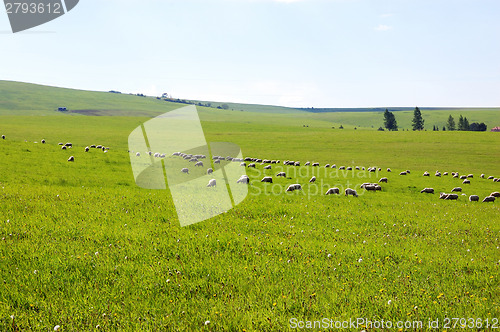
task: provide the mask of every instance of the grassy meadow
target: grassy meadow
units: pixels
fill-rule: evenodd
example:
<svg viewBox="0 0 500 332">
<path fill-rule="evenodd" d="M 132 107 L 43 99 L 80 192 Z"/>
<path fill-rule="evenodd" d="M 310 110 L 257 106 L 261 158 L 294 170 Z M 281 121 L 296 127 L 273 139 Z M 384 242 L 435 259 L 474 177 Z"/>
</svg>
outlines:
<svg viewBox="0 0 500 332">
<path fill-rule="evenodd" d="M 239 205 L 214 218 L 186 227 L 180 227 L 169 190 L 149 190 L 136 187 L 130 164 L 127 135 L 143 122 L 183 105 L 133 96 L 50 88 L 0 81 L 0 135 L 7 135 L 0 143 L 0 331 L 50 330 L 59 325 L 59 331 L 115 330 L 218 331 L 292 331 L 291 320 L 316 321 L 327 318 L 339 321 L 361 318 L 398 322 L 422 321 L 424 325 L 401 330 L 429 330 L 428 319 L 473 318 L 476 330 L 491 330 L 495 320 L 500 328 L 500 199 L 492 203 L 468 202 L 468 195 L 477 194 L 481 199 L 500 188 L 500 183 L 478 178 L 481 173 L 499 177 L 500 134 L 489 132 L 377 132 L 367 123 L 373 113 L 335 113 L 227 111 L 202 107 L 198 108 L 207 142 L 231 142 L 240 146 L 245 157 L 320 162 L 320 167 L 272 165 L 272 169 L 245 169 L 251 180 L 248 197 Z M 358 189 L 359 197 L 325 196 L 326 189 L 333 187 Z M 381 172 L 343 171 L 322 167 L 327 163 L 339 166 L 381 167 Z M 466 111 L 479 113 L 478 121 L 499 124 L 500 110 Z M 381 192 L 366 192 L 358 186 L 365 182 L 376 182 L 382 177 L 389 177 Z M 433 177 L 435 171 L 475 175 L 469 186 L 450 176 Z M 100 111 L 101 116 L 54 112 L 58 106 Z M 449 192 L 459 185 L 465 194 L 456 201 L 439 200 L 439 192 Z M 447 118 L 449 111 L 423 111 L 423 116 L 438 119 Z M 92 148 L 87 154 L 83 147 L 99 143 L 111 148 L 107 153 Z M 285 194 L 284 189 L 291 183 L 302 183 L 303 190 Z M 62 151 L 58 143 L 73 142 L 73 149 Z M 264 175 L 273 176 L 273 185 L 259 182 Z M 420 194 L 423 187 L 434 187 L 436 194 Z M 354 331 L 373 330 L 361 323 Z M 274 177 L 279 171 L 287 172 L 287 178 Z M 404 177 L 398 174 L 407 168 L 412 172 Z M 343 123 L 345 130 L 330 128 Z M 75 156 L 75 163 L 66 162 L 69 156 Z M 431 177 L 422 177 L 424 171 L 431 172 Z M 317 183 L 307 182 L 314 174 Z M 310 330 L 335 330 L 323 327 Z M 382 113 L 376 115 L 382 124 Z"/>
</svg>

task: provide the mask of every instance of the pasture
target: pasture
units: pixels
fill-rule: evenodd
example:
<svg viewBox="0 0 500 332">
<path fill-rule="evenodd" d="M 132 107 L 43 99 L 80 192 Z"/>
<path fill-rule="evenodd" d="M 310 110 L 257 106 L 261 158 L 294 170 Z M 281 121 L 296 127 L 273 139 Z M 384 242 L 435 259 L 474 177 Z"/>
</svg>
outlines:
<svg viewBox="0 0 500 332">
<path fill-rule="evenodd" d="M 500 183 L 478 178 L 481 173 L 499 177 L 500 134 L 488 132 L 378 132 L 367 126 L 356 130 L 327 114 L 222 111 L 200 107 L 199 112 L 207 142 L 231 142 L 239 145 L 245 157 L 319 162 L 321 167 L 272 165 L 272 169 L 245 169 L 251 180 L 248 197 L 238 206 L 214 218 L 186 227 L 180 227 L 169 191 L 137 188 L 131 171 L 127 140 L 131 131 L 151 117 L 176 108 L 180 105 L 133 96 L 48 89 L 41 105 L 65 106 L 77 99 L 80 109 L 109 110 L 115 116 L 87 116 L 80 114 L 57 114 L 46 106 L 38 106 L 29 96 L 12 87 L 8 95 L 1 90 L 0 133 L 7 136 L 0 144 L 0 330 L 52 330 L 58 324 L 61 331 L 78 330 L 280 331 L 291 330 L 290 319 L 314 321 L 329 318 L 342 321 L 362 317 L 373 320 L 423 321 L 425 331 L 429 319 L 470 318 L 500 322 L 500 199 L 492 203 L 468 202 L 468 195 L 477 194 L 481 199 L 500 188 Z M 325 164 L 382 168 L 378 173 L 324 169 Z M 360 197 L 323 194 L 332 186 L 356 188 Z M 467 195 L 453 201 L 439 200 L 439 191 L 448 192 L 459 185 Z M 365 182 L 377 182 L 382 177 L 389 177 L 381 192 L 366 192 L 358 187 Z M 450 176 L 434 177 L 435 171 L 475 175 L 468 186 Z M 83 149 L 94 143 L 111 147 L 107 154 L 92 148 L 87 154 Z M 283 192 L 290 183 L 302 183 L 303 191 Z M 58 143 L 73 142 L 73 149 L 62 151 Z M 498 123 L 499 111 L 488 110 L 488 116 Z M 260 183 L 261 177 L 273 175 L 273 184 Z M 434 187 L 436 194 L 420 194 L 424 187 Z M 274 176 L 283 170 L 290 179 Z M 407 168 L 412 172 L 404 177 L 398 174 Z M 341 122 L 346 130 L 331 129 Z M 75 156 L 74 163 L 66 162 L 69 156 Z M 314 174 L 317 183 L 307 183 Z M 431 177 L 422 177 L 424 171 L 431 173 Z"/>
</svg>

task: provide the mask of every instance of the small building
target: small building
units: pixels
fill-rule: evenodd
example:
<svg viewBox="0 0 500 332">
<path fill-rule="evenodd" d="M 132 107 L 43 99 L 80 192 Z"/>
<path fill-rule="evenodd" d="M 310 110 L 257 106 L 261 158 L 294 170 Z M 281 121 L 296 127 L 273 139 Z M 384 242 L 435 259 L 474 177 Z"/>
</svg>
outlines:
<svg viewBox="0 0 500 332">
<path fill-rule="evenodd" d="M 494 132 L 500 132 L 500 127 L 497 126 L 497 127 L 492 128 L 491 131 Z"/>
<path fill-rule="evenodd" d="M 67 111 L 67 108 L 65 107 L 58 107 L 58 111 L 63 112 Z"/>
</svg>

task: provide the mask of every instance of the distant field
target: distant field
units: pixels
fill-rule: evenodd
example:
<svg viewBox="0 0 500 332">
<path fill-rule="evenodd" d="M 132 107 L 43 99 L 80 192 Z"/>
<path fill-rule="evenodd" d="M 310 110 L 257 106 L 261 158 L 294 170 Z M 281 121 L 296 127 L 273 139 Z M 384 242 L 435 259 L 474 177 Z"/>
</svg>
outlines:
<svg viewBox="0 0 500 332">
<path fill-rule="evenodd" d="M 272 165 L 272 169 L 245 169 L 251 180 L 248 197 L 238 206 L 214 218 L 186 227 L 180 227 L 169 190 L 147 190 L 136 187 L 130 164 L 128 136 L 138 125 L 180 105 L 140 97 L 47 88 L 36 103 L 23 88 L 0 81 L 0 135 L 6 135 L 0 146 L 0 330 L 53 330 L 54 325 L 69 330 L 290 331 L 290 319 L 319 320 L 325 317 L 342 321 L 360 317 L 388 321 L 422 321 L 424 326 L 404 330 L 428 330 L 428 320 L 461 317 L 480 319 L 483 324 L 500 318 L 500 199 L 492 203 L 468 202 L 468 195 L 477 194 L 482 198 L 500 189 L 500 183 L 479 178 L 480 173 L 499 177 L 500 134 L 490 132 L 378 132 L 368 124 L 381 113 L 286 113 L 226 111 L 200 107 L 199 112 L 207 142 L 231 142 L 240 145 L 244 156 L 320 163 L 321 167 Z M 76 109 L 109 112 L 115 116 L 88 116 L 81 114 L 63 114 L 50 110 L 59 105 L 70 107 L 75 100 Z M 360 197 L 324 196 L 331 186 L 356 188 Z M 469 186 L 450 176 L 433 177 L 435 170 L 474 175 Z M 327 163 L 339 166 L 380 167 L 381 172 L 345 171 L 322 167 Z M 377 182 L 382 176 L 389 179 L 380 192 L 367 192 L 359 187 L 364 182 Z M 457 202 L 440 200 L 438 194 L 459 186 L 464 189 Z M 107 153 L 94 149 L 86 153 L 83 148 L 94 143 L 111 147 Z M 427 120 L 446 118 L 450 111 L 430 111 Z M 466 111 L 481 117 L 495 119 L 496 111 Z M 300 183 L 304 190 L 285 194 L 284 189 L 291 183 Z M 73 149 L 63 151 L 57 143 L 73 142 Z M 259 182 L 264 175 L 273 176 L 273 185 Z M 436 194 L 420 194 L 423 187 L 434 187 Z M 285 171 L 288 178 L 276 178 L 278 171 Z M 398 173 L 408 168 L 412 173 L 402 177 Z M 345 130 L 330 128 L 343 123 Z M 318 178 L 314 184 L 308 181 L 313 175 Z M 398 123 L 406 121 L 396 112 Z M 422 177 L 424 171 L 430 171 L 431 177 Z M 73 154 L 75 163 L 66 161 Z"/>
</svg>

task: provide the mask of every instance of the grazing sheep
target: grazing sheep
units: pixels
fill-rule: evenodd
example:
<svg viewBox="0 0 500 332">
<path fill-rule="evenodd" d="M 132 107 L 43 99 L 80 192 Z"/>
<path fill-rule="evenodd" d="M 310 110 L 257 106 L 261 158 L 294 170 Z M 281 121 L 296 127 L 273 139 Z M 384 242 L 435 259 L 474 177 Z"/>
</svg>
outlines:
<svg viewBox="0 0 500 332">
<path fill-rule="evenodd" d="M 291 186 L 290 184 L 286 190 L 286 192 L 291 192 L 295 190 L 302 190 L 302 188 L 300 184 L 291 184 Z"/>
<path fill-rule="evenodd" d="M 315 162 L 317 163 L 313 163 L 312 166 L 314 166 L 319 167 L 319 163 Z"/>
<path fill-rule="evenodd" d="M 458 199 L 458 195 L 456 194 L 450 194 L 440 193 L 440 199 L 449 200 L 456 200 Z"/>
<path fill-rule="evenodd" d="M 466 179 L 461 183 L 464 184 L 470 184 L 471 183 L 470 180 Z"/>
<path fill-rule="evenodd" d="M 70 162 L 74 162 L 74 156 L 70 156 L 67 161 Z"/>
<path fill-rule="evenodd" d="M 249 184 L 249 177 L 246 175 L 242 175 L 237 181 L 237 183 Z"/>
<path fill-rule="evenodd" d="M 487 179 L 489 180 L 494 179 L 494 176 L 489 176 Z"/>
<path fill-rule="evenodd" d="M 336 164 L 334 164 L 330 167 L 332 168 L 336 168 L 337 167 Z"/>
<path fill-rule="evenodd" d="M 388 181 L 388 178 L 386 177 L 384 177 L 380 179 L 379 182 L 380 183 L 384 182 L 385 183 L 389 182 Z"/>
<path fill-rule="evenodd" d="M 267 176 L 265 177 L 261 180 L 261 182 L 272 183 L 273 183 L 272 178 L 273 177 Z"/>
<path fill-rule="evenodd" d="M 330 164 L 327 164 L 323 167 L 325 168 L 329 168 L 330 166 Z"/>
<path fill-rule="evenodd" d="M 345 170 L 345 166 L 341 166 L 340 165 L 339 170 Z"/>
<path fill-rule="evenodd" d="M 216 179 L 211 179 L 207 185 L 207 187 L 216 187 Z"/>
<path fill-rule="evenodd" d="M 500 182 L 500 178 L 495 178 L 494 177 L 493 182 Z"/>
<path fill-rule="evenodd" d="M 349 188 L 348 188 L 346 189 L 345 190 L 345 196 L 351 195 L 355 197 L 358 197 L 357 191 L 353 189 Z"/>
<path fill-rule="evenodd" d="M 441 173 L 437 171 L 436 170 L 435 176 L 440 177 L 441 177 Z"/>
<path fill-rule="evenodd" d="M 195 166 L 203 167 L 204 166 L 202 161 L 197 161 L 199 162 L 196 162 L 194 166 L 197 167 Z"/>
<path fill-rule="evenodd" d="M 469 174 L 468 173 L 467 178 L 473 178 L 473 174 Z"/>
<path fill-rule="evenodd" d="M 214 161 L 214 164 L 220 164 L 220 159 L 218 159 Z"/>
<path fill-rule="evenodd" d="M 88 146 L 86 147 L 85 148 L 85 152 L 89 152 L 90 148 Z"/>
<path fill-rule="evenodd" d="M 140 152 L 137 152 L 136 155 L 138 157 L 140 157 Z"/>
<path fill-rule="evenodd" d="M 491 196 L 488 196 L 484 198 L 482 202 L 493 202 L 495 201 L 495 197 Z"/>
<path fill-rule="evenodd" d="M 244 162 L 243 162 L 239 164 L 241 165 L 239 166 L 246 167 L 246 163 Z"/>
<path fill-rule="evenodd" d="M 278 177 L 286 177 L 286 173 L 284 172 L 280 172 L 275 175 Z"/>
<path fill-rule="evenodd" d="M 432 188 L 425 188 L 421 190 L 420 193 L 429 193 L 434 194 L 434 189 Z"/>
<path fill-rule="evenodd" d="M 6 137 L 5 135 L 4 135 L 2 135 L 2 139 L 4 139 L 5 141 Z"/>
<path fill-rule="evenodd" d="M 481 178 L 485 179 L 483 178 L 485 178 L 485 174 L 481 174 L 480 177 Z"/>
<path fill-rule="evenodd" d="M 444 171 L 443 176 L 447 176 L 448 174 L 448 172 L 445 172 Z"/>
<path fill-rule="evenodd" d="M 189 174 L 189 169 L 187 168 L 182 168 L 181 171 L 183 173 Z"/>
<path fill-rule="evenodd" d="M 399 174 L 400 175 L 406 175 L 408 174 L 404 171 Z"/>
<path fill-rule="evenodd" d="M 355 167 L 356 170 L 360 170 L 360 167 L 358 166 Z"/>
<path fill-rule="evenodd" d="M 194 158 L 192 158 L 188 161 L 191 162 L 196 162 L 194 163 L 198 162 L 198 159 Z M 159 156 L 159 153 L 157 153 L 156 152 L 155 157 L 156 155 Z"/>
<path fill-rule="evenodd" d="M 41 142 L 43 144 L 45 144 L 46 143 L 45 139 L 42 139 Z"/>
<path fill-rule="evenodd" d="M 325 195 L 335 194 L 339 194 L 340 192 L 339 188 L 335 187 L 331 188 L 329 188 L 326 193 Z"/>
<path fill-rule="evenodd" d="M 389 168 L 387 168 L 387 172 L 391 172 L 391 169 Z"/>
<path fill-rule="evenodd" d="M 306 166 L 310 166 L 311 163 L 308 161 L 303 165 Z"/>
<path fill-rule="evenodd" d="M 269 166 L 265 166 L 264 169 L 267 169 L 265 170 L 270 169 L 271 169 L 271 165 L 267 165 Z"/>
<path fill-rule="evenodd" d="M 65 145 L 61 142 L 59 142 L 58 145 Z"/>
<path fill-rule="evenodd" d="M 461 192 L 462 190 L 462 188 L 460 187 L 456 187 L 454 188 L 453 188 L 451 192 Z"/>
<path fill-rule="evenodd" d="M 309 183 L 314 183 L 316 181 L 316 177 L 315 176 L 311 176 L 313 177 L 309 180 Z"/>
<path fill-rule="evenodd" d="M 72 143 L 69 143 L 69 142 L 64 145 L 67 147 L 72 147 Z"/>
<path fill-rule="evenodd" d="M 424 172 L 423 176 L 425 177 L 426 176 L 430 176 L 430 175 L 427 171 L 425 172 Z"/>
<path fill-rule="evenodd" d="M 408 170 L 406 170 L 406 173 L 410 174 L 410 171 Z"/>
<path fill-rule="evenodd" d="M 467 178 L 467 176 L 466 175 L 462 175 L 461 177 L 460 175 L 460 179 L 462 179 L 462 180 Z"/>
<path fill-rule="evenodd" d="M 497 197 L 500 198 L 500 192 L 492 192 L 489 196 Z"/>
<path fill-rule="evenodd" d="M 250 163 L 248 166 L 248 168 L 256 168 L 256 164 L 254 163 Z"/>
<path fill-rule="evenodd" d="M 213 169 L 212 168 L 208 168 L 207 170 L 207 174 L 209 175 L 213 173 Z"/>
<path fill-rule="evenodd" d="M 352 170 L 352 166 L 351 168 L 350 166 L 345 169 L 347 170 Z"/>
<path fill-rule="evenodd" d="M 458 173 L 454 173 L 453 176 L 453 178 L 458 178 L 459 177 Z"/>
<path fill-rule="evenodd" d="M 63 145 L 61 148 L 63 150 L 67 150 L 67 147 Z"/>
<path fill-rule="evenodd" d="M 373 184 L 368 184 L 364 186 L 364 189 L 368 191 L 376 191 L 377 189 L 377 185 Z"/>
<path fill-rule="evenodd" d="M 296 166 L 300 166 L 300 161 L 298 161 L 293 164 Z"/>
<path fill-rule="evenodd" d="M 477 195 L 470 195 L 469 197 L 469 201 L 473 202 L 474 201 L 479 201 L 479 196 Z"/>
<path fill-rule="evenodd" d="M 96 148 L 96 145 L 91 145 L 90 148 Z"/>
</svg>

